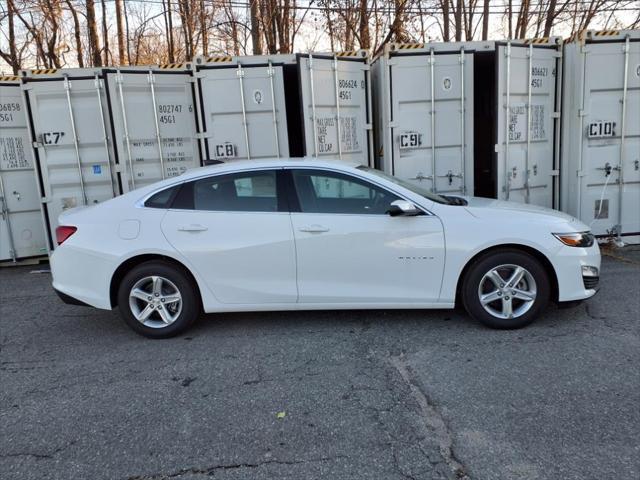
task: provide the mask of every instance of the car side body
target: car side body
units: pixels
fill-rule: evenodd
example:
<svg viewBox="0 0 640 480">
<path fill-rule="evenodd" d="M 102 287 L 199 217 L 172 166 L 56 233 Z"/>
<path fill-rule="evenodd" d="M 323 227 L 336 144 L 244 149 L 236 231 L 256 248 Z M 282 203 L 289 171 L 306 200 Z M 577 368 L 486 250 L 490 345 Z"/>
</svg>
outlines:
<svg viewBox="0 0 640 480">
<path fill-rule="evenodd" d="M 597 288 L 586 288 L 582 267 L 600 268 L 600 255 L 597 242 L 583 249 L 566 245 L 553 235 L 586 232 L 589 228 L 571 216 L 545 208 L 482 198 L 465 197 L 461 204 L 438 203 L 388 179 L 355 165 L 332 161 L 277 159 L 235 162 L 200 168 L 93 206 L 68 211 L 61 215 L 58 224 L 76 226 L 78 230 L 50 255 L 54 289 L 66 297 L 97 308 L 114 309 L 120 280 L 134 266 L 153 259 L 163 259 L 183 267 L 194 280 L 203 312 L 333 309 L 402 308 L 453 308 L 459 298 L 461 283 L 467 269 L 479 256 L 506 248 L 517 249 L 537 259 L 547 272 L 552 299 L 562 303 L 593 297 Z M 288 205 L 279 203 L 275 212 L 228 212 L 173 208 L 150 208 L 144 204 L 153 196 L 175 186 L 243 172 L 288 171 L 321 171 L 360 180 L 418 207 L 421 216 L 359 215 L 347 213 L 303 212 L 292 198 L 294 187 L 287 184 Z"/>
</svg>

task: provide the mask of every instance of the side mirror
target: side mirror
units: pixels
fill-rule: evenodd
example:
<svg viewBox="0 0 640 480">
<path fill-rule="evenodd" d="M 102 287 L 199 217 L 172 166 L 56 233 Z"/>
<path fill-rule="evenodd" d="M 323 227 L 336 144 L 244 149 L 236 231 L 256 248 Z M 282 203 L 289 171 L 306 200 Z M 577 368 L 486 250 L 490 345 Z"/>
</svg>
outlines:
<svg viewBox="0 0 640 480">
<path fill-rule="evenodd" d="M 391 203 L 386 213 L 393 217 L 398 216 L 414 216 L 421 215 L 423 212 L 416 207 L 413 203 L 405 200 L 396 200 Z"/>
</svg>

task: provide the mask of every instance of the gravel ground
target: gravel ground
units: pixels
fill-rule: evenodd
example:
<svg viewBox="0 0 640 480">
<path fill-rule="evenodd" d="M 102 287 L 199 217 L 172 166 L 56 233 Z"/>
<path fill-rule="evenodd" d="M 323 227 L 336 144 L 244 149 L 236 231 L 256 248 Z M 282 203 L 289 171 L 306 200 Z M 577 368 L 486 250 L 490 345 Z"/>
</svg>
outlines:
<svg viewBox="0 0 640 480">
<path fill-rule="evenodd" d="M 612 251 L 604 256 L 600 295 L 570 310 L 553 307 L 533 326 L 519 331 L 489 331 L 456 311 L 378 311 L 254 313 L 207 315 L 184 336 L 164 341 L 149 341 L 131 332 L 115 313 L 61 304 L 51 289 L 49 273 L 34 273 L 42 266 L 0 269 L 0 473 L 1 479 L 162 479 L 166 478 L 283 479 L 621 479 L 640 478 L 640 247 Z"/>
</svg>

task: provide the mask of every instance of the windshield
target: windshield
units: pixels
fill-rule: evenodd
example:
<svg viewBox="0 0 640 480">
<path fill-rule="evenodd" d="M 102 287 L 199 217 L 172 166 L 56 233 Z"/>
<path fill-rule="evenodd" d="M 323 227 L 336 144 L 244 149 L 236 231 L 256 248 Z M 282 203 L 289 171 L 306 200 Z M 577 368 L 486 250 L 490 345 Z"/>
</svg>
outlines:
<svg viewBox="0 0 640 480">
<path fill-rule="evenodd" d="M 375 169 L 365 166 L 358 166 L 357 169 L 362 170 L 387 180 L 403 187 L 417 194 L 435 202 L 445 204 L 450 204 L 451 202 L 450 198 L 433 193 L 426 189 L 387 174 Z"/>
</svg>

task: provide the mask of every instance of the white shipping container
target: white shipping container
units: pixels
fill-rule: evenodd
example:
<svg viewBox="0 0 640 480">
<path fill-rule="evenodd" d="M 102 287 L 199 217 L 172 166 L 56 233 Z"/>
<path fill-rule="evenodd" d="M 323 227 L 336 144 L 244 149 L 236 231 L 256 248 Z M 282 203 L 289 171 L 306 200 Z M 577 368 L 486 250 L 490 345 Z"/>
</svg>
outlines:
<svg viewBox="0 0 640 480">
<path fill-rule="evenodd" d="M 203 160 L 224 160 L 276 157 L 297 157 L 310 156 L 348 160 L 370 163 L 373 144 L 370 116 L 369 66 L 364 52 L 357 51 L 338 54 L 312 54 L 197 58 L 195 64 L 199 106 L 198 110 L 201 129 Z"/>
<path fill-rule="evenodd" d="M 561 199 L 562 209 L 589 224 L 596 235 L 613 236 L 626 241 L 633 237 L 637 240 L 640 233 L 640 30 L 630 31 L 586 31 L 564 44 L 564 85 L 562 143 L 562 184 Z"/>
<path fill-rule="evenodd" d="M 37 171 L 42 183 L 42 209 L 51 249 L 55 247 L 55 230 L 58 216 L 65 209 L 97 203 L 120 194 L 112 152 L 112 145 L 108 132 L 109 128 L 108 107 L 104 85 L 104 78 L 100 69 L 59 69 L 23 71 L 23 89 L 29 117 Z"/>
<path fill-rule="evenodd" d="M 118 166 L 123 193 L 184 172 L 189 169 L 200 166 L 200 157 L 196 135 L 195 94 L 191 70 L 182 64 L 161 67 L 124 67 L 120 69 L 103 69 L 111 122 L 111 135 L 115 140 L 115 162 Z"/>
<path fill-rule="evenodd" d="M 142 186 L 182 173 L 188 169 L 200 166 L 200 154 L 196 135 L 195 90 L 189 65 L 129 67 L 119 69 L 94 69 L 34 70 L 23 73 L 23 88 L 31 122 L 33 145 L 39 174 L 42 179 L 42 208 L 51 248 L 55 248 L 55 231 L 59 214 L 66 209 L 100 202 Z"/>
<path fill-rule="evenodd" d="M 48 250 L 40 209 L 40 197 L 37 184 L 24 104 L 21 92 L 19 76 L 0 76 L 0 261 L 23 259 L 46 254 Z"/>
<path fill-rule="evenodd" d="M 558 39 L 553 38 L 527 41 L 434 43 L 426 44 L 390 44 L 374 62 L 373 72 L 378 124 L 376 144 L 379 168 L 440 193 L 458 193 L 553 206 L 558 152 L 557 144 L 559 130 L 556 88 L 560 62 Z"/>
</svg>

